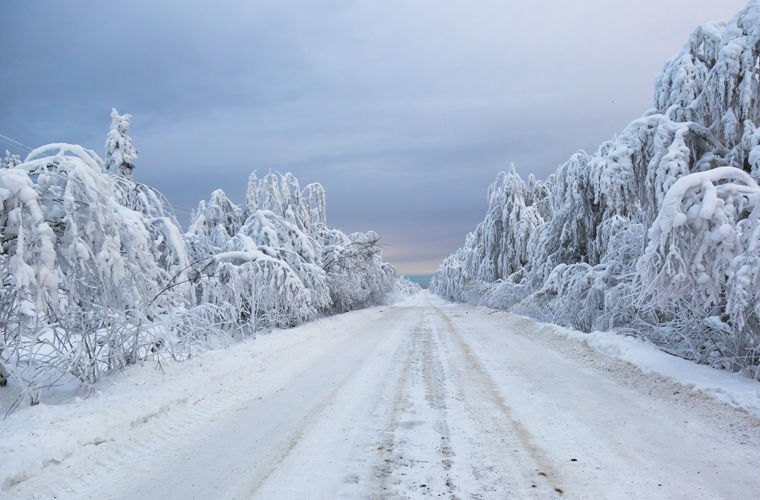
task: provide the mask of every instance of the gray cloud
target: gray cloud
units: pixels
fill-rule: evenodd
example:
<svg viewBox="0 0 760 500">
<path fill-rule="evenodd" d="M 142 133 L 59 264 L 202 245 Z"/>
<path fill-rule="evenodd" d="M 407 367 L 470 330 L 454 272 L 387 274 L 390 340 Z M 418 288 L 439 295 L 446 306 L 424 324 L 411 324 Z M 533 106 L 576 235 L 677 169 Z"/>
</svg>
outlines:
<svg viewBox="0 0 760 500">
<path fill-rule="evenodd" d="M 654 76 L 667 58 L 676 53 L 698 22 L 729 18 L 745 0 L 595 1 L 584 2 L 420 1 L 357 2 L 281 0 L 266 2 L 14 2 L 3 6 L 4 29 L 0 32 L 0 132 L 32 146 L 51 141 L 77 142 L 101 151 L 111 106 L 134 115 L 131 134 L 140 153 L 137 178 L 162 190 L 184 215 L 218 186 L 240 200 L 249 171 L 292 170 L 304 183 L 318 181 L 327 187 L 330 222 L 348 231 L 374 229 L 384 237 L 386 256 L 404 272 L 424 272 L 462 243 L 465 234 L 483 217 L 487 184 L 513 161 L 521 173 L 546 176 L 578 148 L 592 149 L 651 106 Z"/>
</svg>

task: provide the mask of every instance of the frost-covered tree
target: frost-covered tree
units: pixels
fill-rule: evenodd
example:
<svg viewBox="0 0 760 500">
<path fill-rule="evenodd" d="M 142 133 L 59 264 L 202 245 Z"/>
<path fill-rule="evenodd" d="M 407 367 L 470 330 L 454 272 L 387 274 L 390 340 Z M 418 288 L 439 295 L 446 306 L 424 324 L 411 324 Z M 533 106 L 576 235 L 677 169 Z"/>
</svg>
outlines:
<svg viewBox="0 0 760 500">
<path fill-rule="evenodd" d="M 757 284 L 760 277 L 760 254 L 756 251 L 760 246 L 760 189 L 755 181 L 744 171 L 731 167 L 722 167 L 680 177 L 668 192 L 661 211 L 650 229 L 646 251 L 638 261 L 639 307 L 645 315 L 662 327 L 656 330 L 658 342 L 681 355 L 737 369 L 748 365 L 760 365 L 760 310 Z"/>
<path fill-rule="evenodd" d="M 394 294 L 414 291 L 381 257 L 377 235 L 371 232 L 348 235 L 327 226 L 324 188 L 314 183 L 302 190 L 295 175 L 269 172 L 262 180 L 251 174 L 244 204 L 240 207 L 219 190 L 213 191 L 209 200 L 200 202 L 187 232 L 182 234 L 170 203 L 157 191 L 138 182 L 132 175 L 136 154 L 127 135 L 129 115 L 115 113 L 106 143 L 106 163 L 96 153 L 72 144 L 49 144 L 31 152 L 23 162 L 8 155 L 0 169 L 0 276 L 0 386 L 11 380 L 26 387 L 33 403 L 39 401 L 39 388 L 68 375 L 92 385 L 104 374 L 149 357 L 164 356 L 182 359 L 202 347 L 225 345 L 231 338 L 252 334 L 261 329 L 292 326 L 323 315 L 380 303 Z"/>
<path fill-rule="evenodd" d="M 160 285 L 168 280 L 169 272 L 156 257 L 156 248 L 147 220 L 140 214 L 118 204 L 113 182 L 104 172 L 100 157 L 78 146 L 54 144 L 32 151 L 24 162 L 14 168 L 0 171 L 3 209 L 0 219 L 3 235 L 3 281 L 8 284 L 3 299 L 13 321 L 5 323 L 5 339 L 33 350 L 42 349 L 47 358 L 21 359 L 18 348 L 14 352 L 15 362 L 33 363 L 35 368 L 53 368 L 72 374 L 91 384 L 104 372 L 133 363 L 150 349 L 149 333 L 141 329 L 148 318 L 178 304 L 171 294 L 166 294 L 159 300 L 150 300 L 158 293 Z"/>
<path fill-rule="evenodd" d="M 10 153 L 10 151 L 6 150 L 4 158 L 0 158 L 0 168 L 13 168 L 22 162 L 19 155 Z"/>
<path fill-rule="evenodd" d="M 382 264 L 378 235 L 372 231 L 365 233 L 354 233 L 348 236 L 336 231 L 332 231 L 325 239 L 326 244 L 324 248 L 323 257 L 333 307 L 340 312 L 380 303 L 393 287 L 394 276 L 389 276 L 387 267 Z"/>
<path fill-rule="evenodd" d="M 489 190 L 489 207 L 484 220 L 465 240 L 464 246 L 444 261 L 434 277 L 431 289 L 449 298 L 507 308 L 585 330 L 596 328 L 616 328 L 647 335 L 670 352 L 718 366 L 742 369 L 759 379 L 757 308 L 758 239 L 755 185 L 760 173 L 760 4 L 753 0 L 728 23 L 712 23 L 698 27 L 680 53 L 665 64 L 656 81 L 655 106 L 592 154 L 577 152 L 543 184 L 530 177 L 527 185 L 518 180 L 514 171 L 500 174 Z"/>
<path fill-rule="evenodd" d="M 381 302 L 394 291 L 409 292 L 395 270 L 383 263 L 377 235 L 371 232 L 348 235 L 326 226 L 325 192 L 320 184 L 311 184 L 302 190 L 296 177 L 289 173 L 283 175 L 270 171 L 261 180 L 253 173 L 249 178 L 244 209 L 239 208 L 220 191 L 216 191 L 208 202 L 201 202 L 186 236 L 191 255 L 190 260 L 199 263 L 203 271 L 195 273 L 193 279 L 198 303 L 215 303 L 221 310 L 230 304 L 235 304 L 224 314 L 235 316 L 234 323 L 244 322 L 251 330 L 263 327 L 286 326 L 300 323 L 326 313 L 340 312 Z"/>
<path fill-rule="evenodd" d="M 131 176 L 137 160 L 137 153 L 128 134 L 131 115 L 127 114 L 120 116 L 115 108 L 111 112 L 111 125 L 105 142 L 106 160 L 105 167 L 108 172 L 113 175 L 118 174 L 127 176 Z"/>
<path fill-rule="evenodd" d="M 250 174 L 248 181 L 246 192 L 245 207 L 244 215 L 246 218 L 255 213 L 259 209 L 258 196 L 258 179 L 255 171 Z"/>
</svg>

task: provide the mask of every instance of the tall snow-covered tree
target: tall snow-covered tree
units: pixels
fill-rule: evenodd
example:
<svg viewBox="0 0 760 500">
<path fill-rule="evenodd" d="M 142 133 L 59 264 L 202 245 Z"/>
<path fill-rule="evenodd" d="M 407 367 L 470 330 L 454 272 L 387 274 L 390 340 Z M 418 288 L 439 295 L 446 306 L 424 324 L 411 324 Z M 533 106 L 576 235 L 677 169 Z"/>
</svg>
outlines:
<svg viewBox="0 0 760 500">
<path fill-rule="evenodd" d="M 51 354 L 46 358 L 22 360 L 37 370 L 49 368 L 62 369 L 88 383 L 94 383 L 101 373 L 132 363 L 150 351 L 151 334 L 141 326 L 151 318 L 181 304 L 170 292 L 152 301 L 170 275 L 156 258 L 153 238 L 147 220 L 139 213 L 119 205 L 112 178 L 104 173 L 102 162 L 98 156 L 78 146 L 54 143 L 35 150 L 16 168 L 0 170 L 0 199 L 3 205 L 0 227 L 4 235 L 3 250 L 3 282 L 9 285 L 3 295 L 3 309 L 12 312 L 13 321 L 4 322 L 4 337 L 13 339 L 18 363 L 24 346 L 33 352 L 43 344 Z"/>
<path fill-rule="evenodd" d="M 667 62 L 655 81 L 655 106 L 592 154 L 577 152 L 542 185 L 529 178 L 528 186 L 516 180 L 513 172 L 500 174 L 489 190 L 489 208 L 484 220 L 466 238 L 464 246 L 444 261 L 432 280 L 431 289 L 449 298 L 507 308 L 585 330 L 615 327 L 646 334 L 665 349 L 713 365 L 748 371 L 760 379 L 757 308 L 758 239 L 755 189 L 760 170 L 760 3 L 753 0 L 727 23 L 709 23 L 697 28 L 679 54 Z"/>
<path fill-rule="evenodd" d="M 114 107 L 111 112 L 111 125 L 105 143 L 106 159 L 105 166 L 107 171 L 112 175 L 117 174 L 130 176 L 135 167 L 137 158 L 137 152 L 133 145 L 131 139 L 128 135 L 131 115 L 128 114 L 120 115 Z"/>
<path fill-rule="evenodd" d="M 646 251 L 638 261 L 638 307 L 653 321 L 665 326 L 656 331 L 656 341 L 667 348 L 684 356 L 737 369 L 743 368 L 746 364 L 757 365 L 760 360 L 760 309 L 756 284 L 760 281 L 760 231 L 760 186 L 745 172 L 733 167 L 721 167 L 680 177 L 665 196 L 662 209 L 650 230 Z"/>
</svg>

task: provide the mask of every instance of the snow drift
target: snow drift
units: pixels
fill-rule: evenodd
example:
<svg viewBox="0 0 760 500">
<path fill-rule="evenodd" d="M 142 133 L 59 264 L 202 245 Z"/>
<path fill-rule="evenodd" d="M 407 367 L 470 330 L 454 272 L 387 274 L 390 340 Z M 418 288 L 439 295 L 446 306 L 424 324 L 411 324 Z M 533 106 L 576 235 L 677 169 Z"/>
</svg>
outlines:
<svg viewBox="0 0 760 500">
<path fill-rule="evenodd" d="M 10 154 L 0 161 L 0 226 L 2 236 L 0 310 L 0 385 L 6 385 L 8 377 L 28 394 L 32 403 L 39 401 L 40 390 L 72 375 L 84 384 L 94 384 L 103 374 L 148 358 L 168 356 L 182 359 L 202 347 L 225 345 L 233 338 L 252 334 L 261 329 L 291 326 L 322 316 L 381 303 L 394 295 L 414 291 L 414 285 L 402 279 L 390 265 L 382 262 L 377 233 L 346 234 L 327 225 L 324 188 L 316 183 L 302 189 L 294 175 L 270 172 L 262 179 L 250 176 L 245 203 L 238 207 L 220 190 L 214 191 L 208 201 L 201 201 L 184 235 L 168 202 L 158 191 L 137 182 L 132 175 L 138 155 L 127 134 L 130 116 L 112 112 L 112 127 L 107 137 L 105 162 L 92 151 L 70 144 L 51 144 L 32 151 L 23 162 Z"/>
<path fill-rule="evenodd" d="M 680 53 L 665 64 L 655 83 L 655 107 L 627 126 L 614 140 L 603 143 L 594 154 L 579 151 L 544 182 L 531 176 L 526 183 L 513 169 L 501 173 L 489 189 L 489 207 L 484 221 L 467 237 L 464 246 L 445 260 L 433 278 L 431 290 L 447 298 L 511 310 L 586 331 L 614 329 L 647 337 L 666 351 L 688 359 L 737 371 L 760 380 L 760 187 L 760 47 L 760 5 L 753 0 L 728 23 L 708 23 L 696 29 Z"/>
</svg>

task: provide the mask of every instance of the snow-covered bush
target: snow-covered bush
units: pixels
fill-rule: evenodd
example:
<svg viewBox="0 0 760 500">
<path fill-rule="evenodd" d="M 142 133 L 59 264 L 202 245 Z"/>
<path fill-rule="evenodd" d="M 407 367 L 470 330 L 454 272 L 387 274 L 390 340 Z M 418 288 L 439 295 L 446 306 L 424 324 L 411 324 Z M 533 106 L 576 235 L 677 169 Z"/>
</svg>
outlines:
<svg viewBox="0 0 760 500">
<path fill-rule="evenodd" d="M 0 200 L 3 204 L 0 219 L 3 237 L 3 273 L 6 286 L 3 298 L 12 313 L 4 328 L 15 332 L 5 343 L 4 354 L 9 355 L 8 346 L 30 344 L 26 353 L 13 352 L 16 362 L 31 364 L 27 376 L 32 384 L 37 369 L 45 372 L 52 368 L 79 377 L 85 382 L 94 382 L 101 372 L 118 368 L 134 362 L 143 355 L 146 347 L 141 329 L 147 317 L 170 305 L 171 293 L 149 304 L 148 300 L 158 293 L 160 284 L 168 280 L 170 269 L 163 268 L 153 256 L 157 251 L 147 220 L 138 213 L 118 204 L 111 178 L 103 172 L 102 161 L 93 153 L 78 146 L 54 144 L 32 151 L 24 162 L 13 168 L 0 170 Z"/>
<path fill-rule="evenodd" d="M 656 81 L 655 106 L 592 154 L 578 151 L 542 185 L 531 177 L 526 185 L 513 170 L 500 174 L 489 190 L 489 207 L 483 222 L 466 238 L 464 246 L 444 261 L 431 282 L 431 289 L 444 297 L 509 309 L 584 330 L 617 328 L 647 336 L 662 347 L 684 357 L 760 377 L 758 350 L 760 335 L 758 280 L 760 266 L 757 182 L 760 168 L 760 5 L 753 0 L 729 22 L 700 25 L 679 54 L 665 64 Z"/>
<path fill-rule="evenodd" d="M 649 231 L 647 249 L 637 263 L 638 308 L 659 325 L 657 340 L 667 348 L 681 355 L 738 369 L 748 365 L 757 367 L 760 353 L 760 305 L 757 285 L 760 274 L 760 232 L 760 187 L 746 172 L 732 167 L 722 167 L 687 175 L 678 179 L 667 193 L 661 211 Z M 688 330 L 670 326 L 671 322 L 687 326 Z"/>
</svg>

